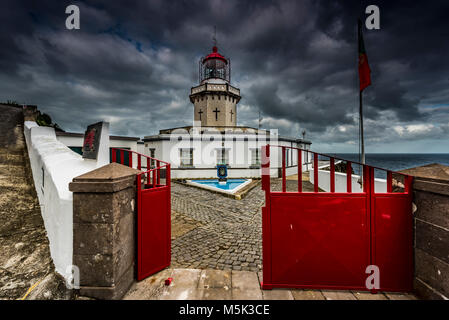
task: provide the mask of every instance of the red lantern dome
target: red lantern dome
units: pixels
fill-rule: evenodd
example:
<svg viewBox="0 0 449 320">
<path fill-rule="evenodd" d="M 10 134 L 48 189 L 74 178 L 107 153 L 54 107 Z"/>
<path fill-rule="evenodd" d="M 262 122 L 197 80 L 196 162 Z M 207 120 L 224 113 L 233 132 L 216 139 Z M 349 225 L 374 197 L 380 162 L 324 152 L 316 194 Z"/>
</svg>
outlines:
<svg viewBox="0 0 449 320">
<path fill-rule="evenodd" d="M 214 51 L 208 55 L 203 59 L 203 63 L 208 60 L 213 59 L 218 59 L 226 63 L 227 64 L 228 62 L 225 57 L 218 53 L 218 49 L 215 45 L 212 49 Z"/>
<path fill-rule="evenodd" d="M 230 82 L 230 60 L 226 58 L 218 52 L 218 47 L 214 46 L 211 53 L 205 57 L 200 60 L 200 83 L 207 82 Z"/>
</svg>

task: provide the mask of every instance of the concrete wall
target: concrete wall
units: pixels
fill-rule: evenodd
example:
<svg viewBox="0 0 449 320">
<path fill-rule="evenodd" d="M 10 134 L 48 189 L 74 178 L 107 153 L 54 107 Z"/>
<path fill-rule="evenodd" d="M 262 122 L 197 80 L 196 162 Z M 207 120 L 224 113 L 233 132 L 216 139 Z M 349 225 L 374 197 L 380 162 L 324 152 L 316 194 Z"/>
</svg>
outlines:
<svg viewBox="0 0 449 320">
<path fill-rule="evenodd" d="M 72 151 L 65 145 L 57 139 L 54 129 L 49 127 L 39 127 L 34 121 L 25 121 L 24 132 L 35 186 L 38 197 L 45 226 L 49 240 L 51 254 L 57 272 L 67 277 L 67 267 L 72 266 L 73 238 L 73 203 L 72 194 L 67 187 L 73 178 L 105 164 L 94 160 L 85 160 L 78 154 Z M 108 142 L 103 139 L 104 135 L 108 136 L 109 132 L 108 123 L 102 129 L 102 140 L 100 149 L 106 149 Z"/>
<path fill-rule="evenodd" d="M 327 192 L 330 192 L 330 171 L 324 170 L 318 170 L 318 187 Z M 335 192 L 347 192 L 347 177 L 346 173 L 335 172 Z M 387 183 L 385 179 L 375 178 L 375 193 L 385 193 L 387 190 Z M 353 174 L 352 177 L 352 193 L 359 193 L 363 192 L 363 191 L 359 182 L 360 176 Z M 310 168 L 310 180 L 313 185 L 314 183 L 314 172 L 313 168 Z"/>
</svg>

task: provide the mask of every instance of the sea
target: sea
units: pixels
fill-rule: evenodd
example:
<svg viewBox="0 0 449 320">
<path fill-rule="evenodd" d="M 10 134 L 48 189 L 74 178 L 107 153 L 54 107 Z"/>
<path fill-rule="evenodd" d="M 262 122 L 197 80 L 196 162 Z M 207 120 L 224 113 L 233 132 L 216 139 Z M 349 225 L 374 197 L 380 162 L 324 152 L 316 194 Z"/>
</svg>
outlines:
<svg viewBox="0 0 449 320">
<path fill-rule="evenodd" d="M 366 164 L 376 167 L 394 171 L 398 171 L 428 164 L 437 163 L 449 166 L 449 153 L 441 153 L 433 154 L 429 153 L 423 154 L 395 153 L 382 154 L 380 153 L 368 153 L 366 156 Z M 336 154 L 330 154 L 330 155 L 343 159 L 356 162 L 359 162 L 359 154 L 347 153 L 340 153 Z M 379 178 L 384 178 L 387 174 L 376 169 L 375 176 Z M 358 166 L 354 166 L 354 173 L 358 174 L 360 170 Z"/>
</svg>

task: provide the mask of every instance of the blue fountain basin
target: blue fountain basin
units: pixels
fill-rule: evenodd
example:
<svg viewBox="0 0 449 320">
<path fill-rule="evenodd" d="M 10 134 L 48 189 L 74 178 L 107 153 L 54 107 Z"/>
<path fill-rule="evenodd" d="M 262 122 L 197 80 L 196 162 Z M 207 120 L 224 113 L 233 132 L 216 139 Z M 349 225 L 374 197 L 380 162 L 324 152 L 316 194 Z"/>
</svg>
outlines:
<svg viewBox="0 0 449 320">
<path fill-rule="evenodd" d="M 206 189 L 220 192 L 233 194 L 248 184 L 253 180 L 249 179 L 229 179 L 225 182 L 219 182 L 218 179 L 203 179 L 201 180 L 188 180 L 187 183 L 199 187 Z"/>
</svg>

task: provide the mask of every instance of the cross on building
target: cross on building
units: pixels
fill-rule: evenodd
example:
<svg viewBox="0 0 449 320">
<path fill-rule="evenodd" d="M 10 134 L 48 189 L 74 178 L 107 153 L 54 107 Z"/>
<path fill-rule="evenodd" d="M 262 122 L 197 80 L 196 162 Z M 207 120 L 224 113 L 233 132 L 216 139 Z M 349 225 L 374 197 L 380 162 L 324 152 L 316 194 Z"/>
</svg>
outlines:
<svg viewBox="0 0 449 320">
<path fill-rule="evenodd" d="M 218 121 L 218 113 L 221 112 L 217 109 L 219 108 L 215 108 L 215 110 L 213 112 L 215 113 L 216 121 Z"/>
<path fill-rule="evenodd" d="M 200 118 L 200 122 L 202 119 L 202 115 L 203 111 L 200 109 L 199 113 L 198 111 Z"/>
<path fill-rule="evenodd" d="M 232 110 L 230 111 L 231 117 L 231 123 L 233 120 L 233 114 L 234 114 Z"/>
</svg>

